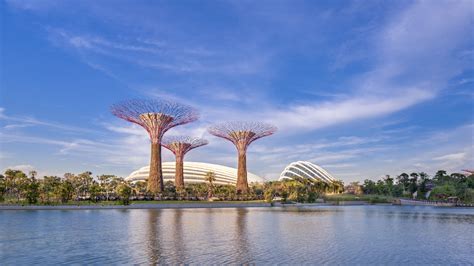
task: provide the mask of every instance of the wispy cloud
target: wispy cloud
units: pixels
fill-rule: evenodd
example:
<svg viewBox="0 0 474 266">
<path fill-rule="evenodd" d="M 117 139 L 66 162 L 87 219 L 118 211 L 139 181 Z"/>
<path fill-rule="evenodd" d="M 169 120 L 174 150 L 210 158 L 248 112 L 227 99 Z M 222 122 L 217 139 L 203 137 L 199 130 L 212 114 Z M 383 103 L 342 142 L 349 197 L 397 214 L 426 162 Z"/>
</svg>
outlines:
<svg viewBox="0 0 474 266">
<path fill-rule="evenodd" d="M 411 106 L 419 102 L 433 98 L 434 95 L 428 91 L 412 89 L 406 94 L 381 97 L 368 95 L 364 96 L 356 96 L 355 98 L 347 100 L 304 105 L 293 107 L 288 110 L 282 110 L 269 112 L 266 116 L 268 121 L 275 123 L 280 128 L 287 130 L 313 130 L 356 120 L 378 117 L 402 110 Z"/>
<path fill-rule="evenodd" d="M 78 127 L 68 125 L 59 123 L 40 120 L 33 117 L 23 116 L 13 116 L 5 114 L 5 108 L 0 108 L 0 121 L 13 122 L 18 124 L 8 124 L 4 126 L 4 129 L 14 129 L 35 126 L 50 127 L 48 128 L 59 129 L 65 131 L 84 133 L 92 133 L 97 131 L 94 130 Z"/>
<path fill-rule="evenodd" d="M 414 3 L 399 15 L 394 18 L 374 36 L 376 63 L 372 71 L 366 73 L 352 83 L 353 92 L 349 99 L 337 100 L 304 104 L 276 112 L 270 112 L 267 116 L 269 120 L 286 129 L 305 129 L 310 130 L 347 122 L 357 120 L 382 116 L 403 110 L 421 102 L 433 99 L 439 91 L 443 89 L 451 78 L 463 71 L 466 64 L 452 55 L 464 47 L 469 40 L 467 32 L 469 27 L 470 7 L 469 1 L 460 1 L 456 2 L 440 1 L 435 4 L 421 1 Z M 448 24 L 439 19 L 441 16 L 449 18 Z"/>
<path fill-rule="evenodd" d="M 465 159 L 467 155 L 465 152 L 461 152 L 459 153 L 454 153 L 441 156 L 434 158 L 433 159 L 433 160 L 440 161 L 453 161 L 451 160 L 457 161 Z"/>
<path fill-rule="evenodd" d="M 104 37 L 90 34 L 86 35 L 82 34 L 73 33 L 64 29 L 47 27 L 51 41 L 58 45 L 67 49 L 72 49 L 84 56 L 93 54 L 104 56 L 134 64 L 141 67 L 179 73 L 205 74 L 209 73 L 213 74 L 238 75 L 254 74 L 266 68 L 270 53 L 264 53 L 256 54 L 250 51 L 242 50 L 235 50 L 231 52 L 220 48 L 211 51 L 203 48 L 196 48 L 187 46 L 183 46 L 183 43 L 165 43 L 158 40 L 154 40 L 139 38 L 128 39 L 124 38 L 120 39 L 108 39 Z M 245 59 L 241 57 L 245 54 Z"/>
<path fill-rule="evenodd" d="M 453 93 L 473 97 L 468 87 L 473 81 L 464 73 L 472 70 L 472 3 L 468 1 L 420 1 L 385 3 L 356 1 L 334 6 L 303 2 L 280 2 L 262 5 L 251 2 L 222 2 L 219 9 L 212 7 L 197 13 L 181 7 L 170 8 L 166 2 L 151 3 L 146 8 L 137 3 L 120 2 L 112 6 L 92 1 L 74 3 L 46 1 L 7 1 L 8 7 L 24 11 L 42 34 L 63 54 L 68 54 L 66 61 L 72 65 L 74 60 L 116 81 L 128 90 L 113 95 L 116 99 L 134 96 L 167 98 L 197 107 L 202 112 L 202 119 L 195 123 L 170 130 L 167 134 L 185 134 L 209 138 L 210 144 L 189 154 L 187 159 L 213 162 L 232 166 L 236 164 L 235 150 L 232 144 L 209 135 L 206 130 L 211 123 L 227 120 L 261 120 L 276 124 L 279 129 L 276 135 L 257 142 L 249 148 L 249 170 L 272 179 L 291 161 L 308 160 L 324 166 L 338 177 L 353 180 L 412 170 L 429 172 L 439 167 L 452 171 L 472 163 L 472 127 L 459 125 L 473 122 L 459 119 L 449 125 L 425 126 L 418 122 L 432 116 L 409 113 L 422 103 L 432 103 L 450 90 L 465 86 Z M 106 108 L 96 110 L 103 115 L 85 128 L 51 121 L 46 117 L 11 114 L 0 108 L 0 143 L 7 148 L 9 158 L 2 157 L 2 165 L 42 165 L 37 158 L 22 161 L 13 143 L 29 143 L 27 153 L 37 148 L 52 150 L 52 161 L 61 160 L 61 166 L 79 165 L 126 173 L 149 162 L 149 140 L 146 132 L 141 128 L 105 115 Z M 76 12 L 85 15 L 81 20 L 65 19 L 76 17 Z M 173 160 L 172 155 L 164 150 L 165 160 Z M 107 102 L 101 96 L 93 100 Z M 343 127 L 350 130 L 343 132 L 336 130 Z"/>
</svg>

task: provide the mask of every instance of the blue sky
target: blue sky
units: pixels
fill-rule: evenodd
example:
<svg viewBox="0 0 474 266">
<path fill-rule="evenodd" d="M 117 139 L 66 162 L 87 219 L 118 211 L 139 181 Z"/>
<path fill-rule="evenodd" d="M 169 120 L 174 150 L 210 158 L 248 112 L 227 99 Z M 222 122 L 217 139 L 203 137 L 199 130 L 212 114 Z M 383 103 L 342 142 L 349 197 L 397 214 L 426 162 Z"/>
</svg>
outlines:
<svg viewBox="0 0 474 266">
<path fill-rule="evenodd" d="M 260 120 L 276 124 L 280 130 L 274 135 L 257 141 L 249 147 L 248 170 L 269 179 L 276 179 L 287 164 L 297 160 L 307 160 L 325 167 L 330 173 L 346 182 L 416 171 L 432 174 L 439 169 L 454 171 L 474 167 L 473 138 L 474 132 L 473 101 L 474 67 L 473 7 L 470 1 L 157 1 L 45 1 L 1 1 L 0 169 L 13 168 L 38 171 L 42 175 L 88 171 L 124 176 L 149 162 L 149 140 L 144 130 L 120 120 L 110 114 L 109 105 L 128 98 L 160 97 L 192 105 L 201 111 L 201 119 L 197 122 L 170 130 L 167 134 L 185 134 L 207 138 L 211 144 L 191 151 L 185 159 L 236 166 L 236 151 L 231 144 L 209 135 L 205 130 L 211 123 L 229 120 Z M 165 160 L 173 160 L 172 154 L 165 150 Z"/>
</svg>

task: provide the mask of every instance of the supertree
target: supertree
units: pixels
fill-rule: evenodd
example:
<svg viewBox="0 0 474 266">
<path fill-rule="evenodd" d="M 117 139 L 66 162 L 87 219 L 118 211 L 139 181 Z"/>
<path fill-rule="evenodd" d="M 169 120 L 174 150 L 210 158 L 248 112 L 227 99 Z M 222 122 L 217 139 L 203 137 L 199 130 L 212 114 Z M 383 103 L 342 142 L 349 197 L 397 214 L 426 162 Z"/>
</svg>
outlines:
<svg viewBox="0 0 474 266">
<path fill-rule="evenodd" d="M 276 127 L 269 124 L 258 122 L 251 122 L 233 121 L 217 124 L 212 126 L 207 130 L 212 135 L 226 139 L 230 141 L 235 145 L 238 152 L 238 167 L 236 188 L 238 192 L 244 193 L 248 193 L 247 169 L 246 162 L 246 152 L 249 145 L 254 141 L 260 138 L 271 135 L 276 132 Z"/>
<path fill-rule="evenodd" d="M 164 186 L 162 172 L 161 145 L 162 138 L 166 131 L 176 126 L 192 122 L 198 119 L 199 115 L 195 109 L 189 106 L 173 102 L 160 99 L 134 99 L 118 103 L 111 106 L 111 111 L 113 115 L 125 120 L 142 126 L 149 134 L 151 142 L 151 152 L 150 167 L 147 190 L 155 194 L 163 191 Z"/>
<path fill-rule="evenodd" d="M 208 144 L 207 140 L 200 138 L 196 138 L 185 136 L 170 136 L 164 138 L 162 142 L 162 146 L 166 148 L 172 152 L 175 156 L 176 163 L 175 168 L 175 185 L 178 190 L 184 188 L 183 160 L 186 153 L 195 148 Z"/>
</svg>

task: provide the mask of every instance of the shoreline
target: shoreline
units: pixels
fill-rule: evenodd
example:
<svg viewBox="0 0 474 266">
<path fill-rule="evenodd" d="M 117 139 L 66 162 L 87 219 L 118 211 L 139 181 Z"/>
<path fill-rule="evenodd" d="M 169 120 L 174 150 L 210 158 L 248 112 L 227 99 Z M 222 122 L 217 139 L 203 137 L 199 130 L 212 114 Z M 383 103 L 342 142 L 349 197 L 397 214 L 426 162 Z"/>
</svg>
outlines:
<svg viewBox="0 0 474 266">
<path fill-rule="evenodd" d="M 333 202 L 319 203 L 300 203 L 290 204 L 272 203 L 274 204 L 263 202 L 241 202 L 243 203 L 235 202 L 206 202 L 198 203 L 200 202 L 192 203 L 141 203 L 126 205 L 0 205 L 0 211 L 5 210 L 82 210 L 105 209 L 195 209 L 218 208 L 248 208 L 271 207 L 299 207 L 322 206 L 350 206 L 373 205 L 393 205 L 391 204 L 369 204 L 368 202 L 358 201 L 350 201 L 346 202 L 340 202 L 343 204 L 334 204 Z"/>
<path fill-rule="evenodd" d="M 130 209 L 201 209 L 234 208 L 250 208 L 273 207 L 308 207 L 349 206 L 420 206 L 457 208 L 454 206 L 444 206 L 422 205 L 403 205 L 388 203 L 378 203 L 372 204 L 368 202 L 360 201 L 348 201 L 346 202 L 339 202 L 339 204 L 334 204 L 334 202 L 316 203 L 307 203 L 287 204 L 275 203 L 255 202 L 241 203 L 237 202 L 233 203 L 225 202 L 220 203 L 216 202 L 190 203 L 142 203 L 127 205 L 0 205 L 0 211 L 17 210 L 96 210 L 119 209 L 125 210 Z"/>
<path fill-rule="evenodd" d="M 271 207 L 271 203 L 142 203 L 138 204 L 122 205 L 0 205 L 0 211 L 5 210 L 81 210 L 104 209 L 187 209 L 194 208 L 198 209 L 207 208 L 239 208 L 262 207 Z"/>
</svg>

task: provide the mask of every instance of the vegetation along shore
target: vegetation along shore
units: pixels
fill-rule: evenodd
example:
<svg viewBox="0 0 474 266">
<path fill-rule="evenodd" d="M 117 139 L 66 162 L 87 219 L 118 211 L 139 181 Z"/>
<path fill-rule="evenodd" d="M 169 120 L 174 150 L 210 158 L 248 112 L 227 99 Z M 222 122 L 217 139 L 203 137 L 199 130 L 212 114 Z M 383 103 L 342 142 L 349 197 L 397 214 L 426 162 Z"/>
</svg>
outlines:
<svg viewBox="0 0 474 266">
<path fill-rule="evenodd" d="M 449 175 L 444 171 L 438 171 L 432 179 L 425 173 L 400 174 L 396 179 L 388 176 L 377 181 L 365 180 L 363 184 L 354 182 L 346 186 L 341 182 L 327 183 L 316 180 L 298 179 L 266 182 L 249 184 L 249 191 L 244 194 L 237 193 L 234 185 L 219 185 L 213 183 L 213 174 L 209 173 L 207 183 L 186 183 L 183 189 L 177 189 L 172 182 L 165 182 L 163 193 L 153 194 L 148 191 L 146 182 L 128 182 L 122 178 L 111 175 L 102 175 L 94 177 L 90 171 L 79 174 L 66 173 L 63 177 L 53 176 L 45 176 L 37 179 L 37 174 L 33 171 L 27 174 L 18 170 L 6 170 L 4 175 L 0 175 L 0 206 L 46 206 L 66 208 L 70 206 L 83 208 L 87 207 L 102 208 L 116 208 L 120 205 L 132 205 L 131 207 L 151 206 L 157 208 L 163 205 L 170 208 L 174 204 L 179 207 L 216 206 L 230 206 L 235 207 L 237 203 L 249 207 L 253 204 L 260 206 L 266 206 L 275 201 L 285 203 L 320 203 L 325 202 L 333 204 L 356 201 L 366 202 L 370 204 L 391 203 L 398 198 L 440 201 L 446 201 L 450 198 L 455 198 L 460 204 L 474 204 L 474 175 L 466 175 L 455 173 Z"/>
</svg>

